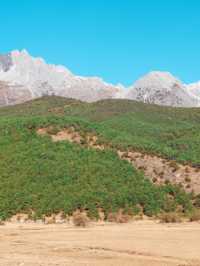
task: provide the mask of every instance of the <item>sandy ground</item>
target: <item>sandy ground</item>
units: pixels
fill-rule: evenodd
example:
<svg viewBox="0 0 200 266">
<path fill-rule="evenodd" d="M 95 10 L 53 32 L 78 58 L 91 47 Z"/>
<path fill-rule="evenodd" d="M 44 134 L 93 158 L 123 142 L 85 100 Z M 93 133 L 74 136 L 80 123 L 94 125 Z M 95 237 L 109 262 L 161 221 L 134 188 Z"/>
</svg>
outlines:
<svg viewBox="0 0 200 266">
<path fill-rule="evenodd" d="M 200 223 L 187 223 L 171 225 L 162 224 L 151 221 L 138 221 L 126 224 L 101 224 L 91 225 L 87 228 L 77 228 L 66 224 L 60 225 L 20 224 L 8 224 L 0 227 L 0 266 L 6 266 L 62 266 L 66 265 L 75 266 L 98 266 L 102 265 L 119 266 L 200 266 Z"/>
</svg>

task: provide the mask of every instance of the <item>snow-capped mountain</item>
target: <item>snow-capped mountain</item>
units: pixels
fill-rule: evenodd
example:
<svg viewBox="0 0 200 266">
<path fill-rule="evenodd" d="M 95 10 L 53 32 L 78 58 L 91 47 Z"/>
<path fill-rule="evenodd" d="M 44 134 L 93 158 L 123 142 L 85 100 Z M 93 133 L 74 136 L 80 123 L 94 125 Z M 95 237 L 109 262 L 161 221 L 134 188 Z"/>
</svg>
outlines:
<svg viewBox="0 0 200 266">
<path fill-rule="evenodd" d="M 199 82 L 188 84 L 190 85 L 186 85 L 187 87 L 188 92 L 190 92 L 192 94 L 198 96 L 196 97 L 200 97 L 200 81 L 197 81 Z"/>
<path fill-rule="evenodd" d="M 179 80 L 173 76 L 168 72 L 153 71 L 149 73 L 135 82 L 134 84 L 129 90 L 126 96 L 126 98 L 132 99 L 143 102 L 148 103 L 152 103 L 160 105 L 171 106 L 188 107 L 199 106 L 200 98 L 196 97 L 193 93 L 189 92 L 186 85 L 185 85 Z"/>
<path fill-rule="evenodd" d="M 20 103 L 46 95 L 54 95 L 78 99 L 83 101 L 92 102 L 102 99 L 119 98 L 126 98 L 144 102 L 157 104 L 159 105 L 174 106 L 193 107 L 200 106 L 200 82 L 198 83 L 186 85 L 167 72 L 161 72 L 157 71 L 151 72 L 138 80 L 129 88 L 126 89 L 123 85 L 114 85 L 104 82 L 101 78 L 95 77 L 86 77 L 76 76 L 65 67 L 48 64 L 41 58 L 35 58 L 29 55 L 26 50 L 18 51 L 16 50 L 4 55 L 0 55 L 0 106 L 10 105 Z"/>
<path fill-rule="evenodd" d="M 100 99 L 113 98 L 121 92 L 121 88 L 104 82 L 102 79 L 95 77 L 87 78 L 73 75 L 68 69 L 62 66 L 58 66 L 46 64 L 44 60 L 40 58 L 34 58 L 29 55 L 27 51 L 23 50 L 24 51 L 14 51 L 6 55 L 0 55 L 0 79 L 1 83 L 0 100 L 0 105 L 15 104 L 46 95 L 56 95 L 66 97 L 68 97 L 90 102 L 95 101 Z"/>
</svg>

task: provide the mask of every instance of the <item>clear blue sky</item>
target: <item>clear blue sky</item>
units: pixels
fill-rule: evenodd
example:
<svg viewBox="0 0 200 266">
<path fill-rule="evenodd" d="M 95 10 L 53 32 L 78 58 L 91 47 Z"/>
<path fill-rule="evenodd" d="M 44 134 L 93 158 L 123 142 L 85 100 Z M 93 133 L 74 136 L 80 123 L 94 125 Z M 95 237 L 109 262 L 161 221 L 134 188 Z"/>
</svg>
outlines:
<svg viewBox="0 0 200 266">
<path fill-rule="evenodd" d="M 190 82 L 200 80 L 200 0 L 194 0 L 2 0 L 0 4 L 0 53 L 15 49 L 27 49 L 31 55 L 44 57 L 47 62 L 66 65 L 73 72 L 80 75 L 99 76 L 103 77 L 106 81 L 116 83 L 121 82 L 127 86 L 140 76 L 149 71 L 154 70 L 170 71 L 185 82 Z"/>
</svg>

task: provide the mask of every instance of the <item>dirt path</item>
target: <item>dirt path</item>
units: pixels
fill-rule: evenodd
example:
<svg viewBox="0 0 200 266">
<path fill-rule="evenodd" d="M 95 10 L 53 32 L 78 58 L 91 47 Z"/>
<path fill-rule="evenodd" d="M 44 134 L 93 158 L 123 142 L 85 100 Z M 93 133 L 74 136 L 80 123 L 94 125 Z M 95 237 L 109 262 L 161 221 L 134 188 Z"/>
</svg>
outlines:
<svg viewBox="0 0 200 266">
<path fill-rule="evenodd" d="M 108 266 L 133 266 L 200 266 L 200 223 L 190 223 L 171 225 L 161 224 L 151 221 L 136 221 L 136 222 L 125 224 L 102 224 L 92 225 L 87 228 L 78 228 L 64 224 L 60 225 L 24 224 L 9 224 L 0 227 L 0 266 L 48 266 L 77 266 L 81 265 L 88 266 Z"/>
</svg>

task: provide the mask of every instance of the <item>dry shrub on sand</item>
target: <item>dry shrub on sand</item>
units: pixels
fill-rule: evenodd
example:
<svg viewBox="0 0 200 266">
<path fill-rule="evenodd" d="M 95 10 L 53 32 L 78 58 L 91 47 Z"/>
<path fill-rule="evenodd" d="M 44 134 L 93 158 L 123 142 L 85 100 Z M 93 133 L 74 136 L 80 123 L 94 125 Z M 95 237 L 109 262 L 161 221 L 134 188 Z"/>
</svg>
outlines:
<svg viewBox="0 0 200 266">
<path fill-rule="evenodd" d="M 191 222 L 198 221 L 200 221 L 200 210 L 198 210 L 200 209 L 196 210 L 191 213 L 189 218 Z"/>
<path fill-rule="evenodd" d="M 6 225 L 5 224 L 1 219 L 0 221 L 0 226 Z"/>
<path fill-rule="evenodd" d="M 180 223 L 182 220 L 179 214 L 174 212 L 169 212 L 171 213 L 164 213 L 159 217 L 161 222 L 164 223 Z"/>
<path fill-rule="evenodd" d="M 123 210 L 119 210 L 118 212 L 114 213 L 109 213 L 107 217 L 107 220 L 110 222 L 123 223 L 127 223 L 130 219 L 130 215 L 126 214 L 123 213 Z"/>
<path fill-rule="evenodd" d="M 77 211 L 73 213 L 72 220 L 74 225 L 80 227 L 86 227 L 89 223 L 89 219 L 86 213 L 84 212 Z"/>
<path fill-rule="evenodd" d="M 47 224 L 55 224 L 56 222 L 55 216 L 53 215 L 51 216 L 47 217 L 49 216 L 45 217 L 44 218 L 44 223 Z"/>
</svg>

